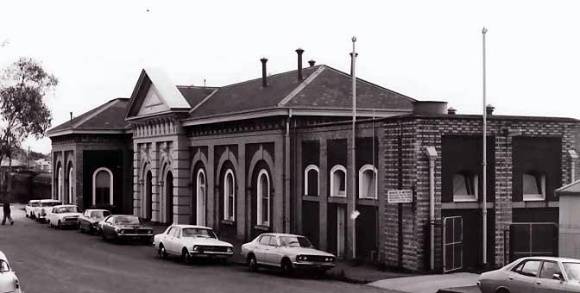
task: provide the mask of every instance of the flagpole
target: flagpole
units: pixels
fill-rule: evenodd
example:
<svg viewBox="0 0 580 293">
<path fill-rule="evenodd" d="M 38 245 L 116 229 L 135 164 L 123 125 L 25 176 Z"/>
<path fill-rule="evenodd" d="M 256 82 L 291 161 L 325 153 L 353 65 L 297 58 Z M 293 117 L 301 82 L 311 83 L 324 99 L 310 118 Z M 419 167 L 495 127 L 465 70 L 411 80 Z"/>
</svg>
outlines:
<svg viewBox="0 0 580 293">
<path fill-rule="evenodd" d="M 352 222 L 352 256 L 353 260 L 356 259 L 356 195 L 356 138 L 356 73 L 355 69 L 357 53 L 356 54 L 355 44 L 357 39 L 354 35 L 352 38 L 352 54 L 351 58 L 352 62 L 351 66 L 352 78 L 352 106 L 353 104 L 352 113 L 352 163 L 352 184 L 351 188 L 352 192 L 352 196 L 353 212 L 351 216 Z"/>
<path fill-rule="evenodd" d="M 482 133 L 483 145 L 483 159 L 482 167 L 483 165 L 482 184 L 482 235 L 483 243 L 482 264 L 485 266 L 487 263 L 487 175 L 487 159 L 487 143 L 486 134 L 487 130 L 486 95 L 486 36 L 487 30 L 484 26 L 482 30 L 483 73 L 483 94 L 483 129 Z"/>
</svg>

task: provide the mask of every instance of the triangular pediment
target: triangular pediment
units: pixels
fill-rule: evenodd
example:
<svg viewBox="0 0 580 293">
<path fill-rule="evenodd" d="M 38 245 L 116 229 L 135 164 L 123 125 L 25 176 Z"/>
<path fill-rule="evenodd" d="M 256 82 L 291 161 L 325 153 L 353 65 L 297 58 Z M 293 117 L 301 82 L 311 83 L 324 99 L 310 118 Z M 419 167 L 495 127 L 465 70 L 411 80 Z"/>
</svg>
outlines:
<svg viewBox="0 0 580 293">
<path fill-rule="evenodd" d="M 143 100 L 143 102 L 138 112 L 137 111 L 137 116 L 146 115 L 167 111 L 170 109 L 164 102 L 160 97 L 159 93 L 155 86 L 151 85 Z"/>
<path fill-rule="evenodd" d="M 143 69 L 131 96 L 130 103 L 126 117 L 128 119 L 154 115 L 158 113 L 177 112 L 185 112 L 189 111 L 191 107 L 185 98 L 177 88 L 162 71 L 154 69 Z"/>
</svg>

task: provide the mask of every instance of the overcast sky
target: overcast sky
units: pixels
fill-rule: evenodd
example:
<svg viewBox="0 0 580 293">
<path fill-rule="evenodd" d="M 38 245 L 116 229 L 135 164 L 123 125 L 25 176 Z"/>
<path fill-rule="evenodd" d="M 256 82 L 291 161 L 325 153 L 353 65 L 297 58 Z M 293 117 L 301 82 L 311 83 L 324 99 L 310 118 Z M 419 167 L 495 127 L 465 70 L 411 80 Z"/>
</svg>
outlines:
<svg viewBox="0 0 580 293">
<path fill-rule="evenodd" d="M 21 56 L 33 57 L 41 62 L 47 70 L 58 77 L 60 85 L 45 99 L 53 113 L 53 127 L 66 121 L 71 110 L 77 116 L 113 98 L 129 97 L 142 67 L 154 66 L 163 68 L 175 83 L 201 85 L 206 78 L 207 85 L 218 86 L 259 77 L 261 72 L 259 58 L 268 57 L 269 74 L 296 69 L 295 48 L 302 47 L 305 51 L 305 61 L 311 59 L 348 72 L 352 35 L 358 36 L 357 76 L 420 100 L 445 100 L 460 113 L 479 113 L 481 108 L 482 70 L 481 27 L 487 26 L 488 74 L 488 101 L 495 106 L 497 114 L 556 116 L 580 118 L 580 114 L 576 108 L 580 94 L 580 22 L 578 1 L 306 1 L 299 0 L 285 1 L 142 1 L 4 1 L 0 2 L 0 44 L 7 43 L 0 50 L 0 67 L 6 66 Z M 26 145 L 37 151 L 50 153 L 50 139 L 38 141 L 29 140 Z"/>
</svg>

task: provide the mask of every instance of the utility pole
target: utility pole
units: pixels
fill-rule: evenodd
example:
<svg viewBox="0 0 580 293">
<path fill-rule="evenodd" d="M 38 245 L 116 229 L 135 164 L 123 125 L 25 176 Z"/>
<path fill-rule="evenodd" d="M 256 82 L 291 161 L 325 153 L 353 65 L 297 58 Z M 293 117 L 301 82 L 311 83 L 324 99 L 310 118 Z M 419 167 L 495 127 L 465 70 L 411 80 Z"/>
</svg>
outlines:
<svg viewBox="0 0 580 293">
<path fill-rule="evenodd" d="M 486 104 L 486 37 L 487 29 L 483 26 L 482 33 L 483 64 L 483 109 L 483 128 L 482 134 L 483 144 L 483 161 L 482 166 L 483 170 L 482 179 L 482 236 L 483 243 L 482 256 L 482 264 L 485 266 L 487 263 L 487 175 L 487 142 L 486 138 L 487 126 L 487 122 L 486 115 L 487 117 Z"/>
</svg>

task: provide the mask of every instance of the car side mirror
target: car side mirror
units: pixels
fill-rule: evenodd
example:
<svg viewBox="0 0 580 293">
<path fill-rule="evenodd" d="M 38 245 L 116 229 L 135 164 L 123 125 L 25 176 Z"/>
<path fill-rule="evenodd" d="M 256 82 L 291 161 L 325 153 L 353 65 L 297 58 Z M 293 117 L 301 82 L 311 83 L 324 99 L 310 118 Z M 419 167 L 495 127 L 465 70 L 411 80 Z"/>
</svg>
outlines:
<svg viewBox="0 0 580 293">
<path fill-rule="evenodd" d="M 552 279 L 558 280 L 560 281 L 564 281 L 564 279 L 561 273 L 555 273 L 554 275 L 553 273 Z"/>
</svg>

